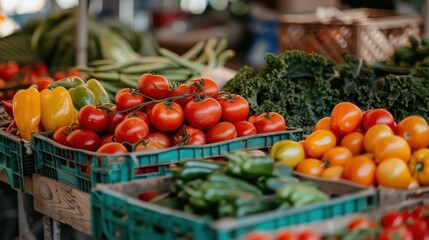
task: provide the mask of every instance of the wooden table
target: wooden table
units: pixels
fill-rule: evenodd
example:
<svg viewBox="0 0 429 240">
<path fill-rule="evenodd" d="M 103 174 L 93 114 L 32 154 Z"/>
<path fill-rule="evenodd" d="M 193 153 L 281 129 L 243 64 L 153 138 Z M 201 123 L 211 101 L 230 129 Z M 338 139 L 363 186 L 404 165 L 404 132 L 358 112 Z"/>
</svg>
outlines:
<svg viewBox="0 0 429 240">
<path fill-rule="evenodd" d="M 33 174 L 32 177 L 25 177 L 24 181 L 26 193 L 32 195 L 34 198 L 34 210 L 35 210 L 45 215 L 44 222 L 45 239 L 59 239 L 60 235 L 59 222 L 70 225 L 70 226 L 91 236 L 91 222 L 90 199 L 90 194 L 73 188 L 54 180 L 38 174 Z M 8 183 L 7 179 L 4 172 L 0 172 L 0 181 Z"/>
</svg>

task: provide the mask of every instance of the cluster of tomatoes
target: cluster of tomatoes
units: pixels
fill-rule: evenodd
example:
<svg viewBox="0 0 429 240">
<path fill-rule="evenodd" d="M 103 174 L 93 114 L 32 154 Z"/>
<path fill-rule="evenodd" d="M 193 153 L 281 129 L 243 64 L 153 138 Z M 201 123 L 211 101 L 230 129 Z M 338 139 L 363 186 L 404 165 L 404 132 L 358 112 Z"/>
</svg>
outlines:
<svg viewBox="0 0 429 240">
<path fill-rule="evenodd" d="M 132 151 L 158 150 L 176 145 L 200 145 L 228 140 L 243 136 L 249 136 L 260 133 L 286 130 L 286 123 L 283 117 L 277 113 L 271 112 L 248 117 L 250 108 L 248 102 L 242 96 L 226 93 L 220 93 L 217 83 L 211 79 L 207 78 L 196 79 L 187 84 L 182 84 L 173 89 L 167 79 L 161 75 L 143 74 L 138 79 L 138 89 L 124 88 L 117 92 L 115 96 L 115 105 L 105 106 L 96 106 L 86 105 L 78 111 L 78 125 L 60 128 L 53 134 L 53 140 L 67 146 L 101 153 L 116 154 Z"/>
<path fill-rule="evenodd" d="M 331 116 L 319 120 L 311 134 L 303 141 L 301 146 L 296 147 L 303 154 L 294 156 L 292 167 L 298 172 L 324 178 L 335 179 L 346 179 L 365 186 L 379 185 L 387 187 L 402 189 L 416 188 L 421 185 L 429 185 L 429 129 L 429 125 L 425 119 L 416 115 L 411 115 L 397 123 L 391 113 L 384 109 L 371 109 L 364 112 L 351 102 L 343 102 L 336 105 L 331 112 Z"/>
<path fill-rule="evenodd" d="M 425 240 L 429 239 L 429 205 L 424 205 L 412 210 L 402 210 L 404 211 L 392 210 L 384 213 L 381 217 L 378 222 L 364 217 L 358 217 L 353 219 L 346 225 L 344 230 L 330 236 L 322 236 L 314 230 L 309 229 L 299 232 L 288 229 L 282 229 L 273 234 L 272 233 L 255 231 L 249 234 L 244 237 L 245 240 L 322 240 L 358 239 L 373 240 L 391 240 L 395 239 L 408 240 Z"/>
<path fill-rule="evenodd" d="M 53 77 L 48 76 L 48 71 L 47 67 L 44 63 L 32 64 L 19 64 L 13 61 L 11 61 L 4 63 L 0 63 L 0 100 L 11 100 L 19 88 L 25 88 L 32 84 L 36 84 L 40 92 L 48 86 L 51 83 L 57 80 L 64 78 L 68 76 L 80 76 L 80 73 L 74 69 L 70 69 L 66 71 L 58 71 L 54 73 Z"/>
</svg>

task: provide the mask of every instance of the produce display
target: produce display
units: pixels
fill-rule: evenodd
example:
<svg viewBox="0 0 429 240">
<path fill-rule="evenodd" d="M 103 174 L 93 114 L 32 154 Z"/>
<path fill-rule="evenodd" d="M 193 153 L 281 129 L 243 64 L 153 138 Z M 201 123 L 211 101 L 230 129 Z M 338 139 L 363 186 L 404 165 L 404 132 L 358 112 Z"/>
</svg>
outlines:
<svg viewBox="0 0 429 240">
<path fill-rule="evenodd" d="M 256 231 L 246 235 L 242 240 L 285 240 L 304 239 L 319 240 L 356 240 L 360 239 L 371 240 L 387 240 L 391 239 L 412 240 L 423 240 L 429 238 L 429 232 L 428 217 L 429 205 L 424 204 L 412 209 L 396 210 L 396 209 L 380 212 L 376 219 L 363 216 L 357 216 L 343 224 L 346 227 L 340 228 L 338 227 L 335 231 L 329 234 L 321 234 L 310 228 L 306 230 L 298 231 L 294 231 L 293 228 L 285 229 L 280 229 L 275 232 L 270 232 Z"/>
<path fill-rule="evenodd" d="M 271 54 L 267 55 L 265 65 L 258 71 L 246 66 L 240 69 L 235 77 L 225 84 L 222 90 L 241 95 L 248 101 L 251 108 L 251 114 L 259 114 L 268 110 L 278 112 L 283 116 L 290 126 L 298 126 L 304 129 L 307 134 L 311 132 L 319 119 L 329 116 L 332 108 L 340 102 L 352 102 L 362 109 L 383 108 L 387 110 L 397 119 L 402 119 L 409 115 L 416 114 L 429 120 L 429 109 L 426 103 L 429 101 L 429 90 L 425 80 L 429 77 L 429 72 L 427 68 L 421 68 L 408 75 L 388 75 L 381 79 L 377 79 L 373 69 L 362 60 L 347 54 L 343 54 L 345 64 L 339 65 L 318 54 L 294 50 L 295 51 L 287 51 L 276 56 Z"/>
<path fill-rule="evenodd" d="M 411 35 L 409 37 L 409 45 L 397 47 L 394 51 L 393 55 L 383 62 L 386 66 L 401 67 L 407 67 L 409 68 L 425 66 L 425 67 L 429 66 L 429 39 L 425 37 L 422 37 Z"/>
<path fill-rule="evenodd" d="M 288 140 L 275 143 L 270 151 L 270 155 L 279 163 L 294 168 L 297 172 L 313 176 L 331 179 L 344 179 L 368 186 L 381 186 L 400 189 L 418 188 L 420 186 L 427 186 L 429 183 L 426 172 L 426 163 L 429 159 L 429 126 L 426 120 L 420 116 L 411 115 L 401 120 L 397 123 L 390 112 L 385 109 L 369 109 L 364 112 L 351 102 L 341 102 L 332 109 L 330 117 L 326 117 L 319 120 L 311 134 L 301 143 Z"/>
</svg>

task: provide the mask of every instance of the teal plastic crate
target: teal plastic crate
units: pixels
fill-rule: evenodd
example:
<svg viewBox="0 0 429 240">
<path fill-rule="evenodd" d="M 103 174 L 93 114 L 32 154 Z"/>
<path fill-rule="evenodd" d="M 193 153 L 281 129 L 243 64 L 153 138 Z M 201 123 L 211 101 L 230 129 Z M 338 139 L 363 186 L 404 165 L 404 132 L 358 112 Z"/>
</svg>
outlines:
<svg viewBox="0 0 429 240">
<path fill-rule="evenodd" d="M 49 134 L 33 134 L 33 147 L 35 150 L 35 158 L 36 172 L 61 182 L 78 189 L 88 192 L 98 183 L 114 183 L 146 178 L 169 175 L 168 168 L 182 160 L 187 159 L 216 157 L 226 153 L 241 149 L 256 149 L 267 148 L 279 141 L 289 139 L 298 141 L 303 139 L 303 130 L 298 128 L 292 128 L 285 131 L 261 134 L 246 137 L 242 137 L 227 141 L 199 146 L 178 146 L 155 151 L 139 152 L 117 155 L 98 154 L 93 152 L 75 149 L 57 143 L 51 139 Z"/>
<path fill-rule="evenodd" d="M 273 230 L 278 228 L 321 220 L 371 210 L 377 208 L 377 197 L 375 188 L 364 188 L 341 183 L 333 184 L 329 182 L 319 181 L 320 188 L 333 198 L 329 201 L 293 209 L 273 211 L 237 219 L 229 218 L 212 221 L 206 218 L 181 211 L 141 201 L 137 197 L 139 193 L 154 190 L 160 194 L 170 192 L 170 177 L 160 177 L 151 179 L 134 181 L 110 185 L 98 184 L 91 194 L 92 228 L 92 236 L 96 239 L 124 239 L 131 240 L 144 239 L 149 240 L 196 239 L 220 240 L 235 239 L 255 230 Z"/>
<path fill-rule="evenodd" d="M 12 188 L 21 192 L 25 192 L 24 180 L 24 176 L 30 176 L 35 171 L 34 166 L 34 157 L 32 153 L 31 146 L 31 142 L 22 139 L 13 134 L 6 132 L 4 128 L 0 128 L 0 170 L 4 171 L 6 176 L 9 183 Z"/>
</svg>

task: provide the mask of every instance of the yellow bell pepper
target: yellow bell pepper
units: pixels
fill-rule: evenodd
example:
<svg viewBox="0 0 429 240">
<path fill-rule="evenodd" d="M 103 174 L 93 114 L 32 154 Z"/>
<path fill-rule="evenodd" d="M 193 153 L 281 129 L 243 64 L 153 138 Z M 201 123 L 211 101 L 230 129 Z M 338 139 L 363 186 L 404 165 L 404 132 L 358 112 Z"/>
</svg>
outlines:
<svg viewBox="0 0 429 240">
<path fill-rule="evenodd" d="M 409 163 L 409 167 L 413 175 L 418 181 L 421 185 L 429 185 L 429 149 L 427 148 L 422 148 L 417 151 L 413 154 Z"/>
<path fill-rule="evenodd" d="M 23 89 L 18 91 L 13 98 L 13 107 L 14 119 L 19 130 L 20 136 L 24 139 L 30 141 L 32 132 L 39 132 L 40 130 L 39 124 L 41 120 L 41 114 L 40 95 L 38 89 L 31 87 L 27 89 Z"/>
<path fill-rule="evenodd" d="M 45 89 L 40 93 L 41 111 L 42 116 L 41 120 L 43 128 L 47 131 L 54 131 L 61 127 L 70 125 L 74 120 L 74 108 L 72 100 L 70 95 L 66 88 L 60 86 L 55 88 L 54 90 Z"/>
</svg>

